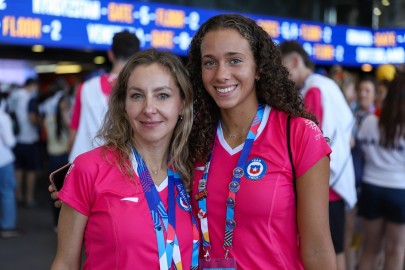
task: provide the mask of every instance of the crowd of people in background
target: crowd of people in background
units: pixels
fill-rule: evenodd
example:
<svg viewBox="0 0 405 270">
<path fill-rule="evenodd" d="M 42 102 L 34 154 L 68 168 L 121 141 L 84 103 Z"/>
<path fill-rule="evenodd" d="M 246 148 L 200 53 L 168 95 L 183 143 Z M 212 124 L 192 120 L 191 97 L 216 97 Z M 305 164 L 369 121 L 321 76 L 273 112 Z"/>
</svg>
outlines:
<svg viewBox="0 0 405 270">
<path fill-rule="evenodd" d="M 273 48 L 263 41 L 255 41 L 250 31 L 256 31 L 256 37 L 264 33 L 249 21 L 237 16 L 228 18 L 224 15 L 212 19 L 200 29 L 190 46 L 188 69 L 191 73 L 193 90 L 198 98 L 194 103 L 196 123 L 191 133 L 193 161 L 211 161 L 212 168 L 224 167 L 217 158 L 222 154 L 232 161 L 234 149 L 242 150 L 245 139 L 237 140 L 249 133 L 249 127 L 241 130 L 239 125 L 247 115 L 246 124 L 260 114 L 264 119 L 259 134 L 264 131 L 268 122 L 284 125 L 287 114 L 316 122 L 332 149 L 330 156 L 327 147 L 310 165 L 314 166 L 325 156 L 330 157 L 329 199 L 329 227 L 338 269 L 394 269 L 403 270 L 405 253 L 405 76 L 400 67 L 384 65 L 369 73 L 354 72 L 337 65 L 329 68 L 327 74 L 318 75 L 306 52 L 299 43 L 292 41 L 284 42 Z M 36 207 L 35 186 L 39 170 L 46 169 L 47 174 L 75 159 L 79 155 L 106 143 L 114 143 L 107 125 L 114 126 L 112 122 L 104 122 L 104 135 L 95 140 L 108 110 L 108 99 L 120 73 L 132 55 L 139 51 L 139 41 L 134 34 L 125 31 L 115 35 L 108 55 L 112 64 L 111 72 L 86 81 L 78 87 L 73 87 L 63 77 L 57 78 L 43 91 L 37 78 L 29 78 L 21 87 L 2 89 L 0 104 L 0 237 L 14 237 L 19 235 L 16 219 L 18 207 Z M 245 268 L 260 260 L 255 251 L 244 257 L 240 255 L 242 242 L 251 241 L 260 236 L 249 231 L 252 220 L 237 225 L 240 232 L 246 229 L 244 236 L 252 239 L 246 240 L 235 234 L 235 246 L 226 252 L 223 234 L 232 226 L 225 222 L 225 213 L 215 213 L 219 221 L 210 220 L 210 231 L 214 236 L 211 240 L 203 238 L 208 234 L 205 216 L 200 220 L 203 232 L 202 244 L 217 258 L 228 251 Z M 192 206 L 205 213 L 207 205 L 193 199 L 206 192 L 207 180 L 204 175 L 210 162 L 197 165 L 193 186 Z M 227 80 L 227 76 L 235 76 L 244 87 L 254 86 L 254 92 L 246 92 L 234 103 L 223 99 L 230 86 L 221 82 Z M 323 226 L 305 218 L 298 204 L 298 229 L 295 223 L 288 228 L 301 233 L 301 243 L 305 246 L 316 239 L 316 234 L 303 230 L 304 225 Z M 232 58 L 228 48 L 222 47 L 218 40 L 227 43 L 230 39 L 236 41 L 233 49 L 245 53 Z M 244 71 L 251 77 L 246 77 L 234 69 L 222 68 L 252 61 L 251 65 Z M 297 164 L 297 180 L 311 178 L 303 172 L 297 159 L 287 159 L 288 163 Z M 287 196 L 306 196 L 304 188 L 298 184 L 298 189 Z M 211 185 L 207 187 L 210 195 L 216 194 L 229 195 Z M 55 208 L 51 202 L 55 229 L 58 222 L 59 208 Z M 301 122 L 292 118 L 292 136 L 298 136 L 296 130 Z M 40 139 L 44 142 L 46 161 L 41 161 Z M 292 253 L 283 255 L 298 258 L 299 249 L 288 247 Z M 291 95 L 271 90 L 275 86 L 291 91 Z M 268 64 L 263 60 L 267 51 L 274 53 Z M 256 244 L 271 251 L 271 244 L 260 241 Z M 290 87 L 284 74 L 285 70 L 296 87 Z M 114 96 L 117 104 L 125 100 L 125 96 Z M 158 173 L 161 167 L 154 171 L 149 168 L 153 179 Z M 187 247 L 190 254 L 186 261 L 191 266 L 191 247 Z M 308 209 L 313 209 L 298 197 L 298 201 Z M 267 95 L 265 90 L 281 100 L 277 101 Z M 216 208 L 207 198 L 210 211 Z M 279 77 L 275 81 L 272 74 L 276 70 Z M 232 24 L 233 20 L 240 21 L 239 27 Z M 290 219 L 295 210 L 283 217 Z M 265 131 L 274 137 L 275 131 Z M 79 239 L 74 247 L 82 246 Z M 299 267 L 308 262 L 298 261 Z M 292 146 L 298 148 L 294 138 Z M 109 112 L 110 116 L 120 112 Z M 326 248 L 329 243 L 321 243 Z M 165 171 L 169 165 L 162 166 Z M 211 156 L 214 151 L 218 156 Z"/>
</svg>

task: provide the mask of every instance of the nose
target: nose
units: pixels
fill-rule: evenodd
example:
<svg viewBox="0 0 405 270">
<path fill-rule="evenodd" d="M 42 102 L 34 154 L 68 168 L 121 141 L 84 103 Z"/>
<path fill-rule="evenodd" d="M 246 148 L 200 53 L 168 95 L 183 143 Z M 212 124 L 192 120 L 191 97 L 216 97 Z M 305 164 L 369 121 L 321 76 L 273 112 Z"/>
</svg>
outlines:
<svg viewBox="0 0 405 270">
<path fill-rule="evenodd" d="M 228 67 L 224 64 L 220 63 L 221 64 L 218 64 L 215 75 L 215 78 L 219 81 L 225 81 L 229 79 L 230 77 L 230 71 Z"/>
<path fill-rule="evenodd" d="M 151 114 L 156 113 L 157 110 L 156 103 L 152 96 L 147 96 L 145 99 L 143 111 L 146 114 Z"/>
</svg>

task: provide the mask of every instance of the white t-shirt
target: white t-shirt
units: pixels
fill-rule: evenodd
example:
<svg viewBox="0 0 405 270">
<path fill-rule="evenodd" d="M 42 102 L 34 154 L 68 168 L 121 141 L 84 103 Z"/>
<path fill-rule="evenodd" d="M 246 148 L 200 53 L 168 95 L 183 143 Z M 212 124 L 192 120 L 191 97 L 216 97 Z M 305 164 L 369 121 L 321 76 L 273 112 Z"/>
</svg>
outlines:
<svg viewBox="0 0 405 270">
<path fill-rule="evenodd" d="M 12 146 L 13 148 L 16 142 L 16 139 L 13 133 L 12 126 L 12 121 L 9 115 L 2 110 L 2 108 L 0 108 L 0 167 L 2 167 L 14 161 L 14 156 L 11 150 Z"/>
<path fill-rule="evenodd" d="M 31 144 L 39 141 L 39 132 L 37 127 L 33 124 L 31 122 L 29 118 L 29 101 L 33 98 L 33 94 L 28 91 L 24 89 L 20 89 L 13 92 L 10 96 L 9 101 L 12 105 L 11 108 L 16 114 L 17 119 L 20 130 L 17 136 L 17 142 L 25 144 Z"/>
<path fill-rule="evenodd" d="M 365 155 L 365 166 L 364 170 L 363 181 L 367 183 L 382 187 L 390 188 L 405 189 L 405 141 L 402 137 L 394 149 L 387 149 L 379 145 L 380 138 L 380 134 L 378 126 L 378 118 L 374 115 L 369 115 L 364 120 L 359 129 L 358 136 L 361 142 L 363 151 Z"/>
</svg>

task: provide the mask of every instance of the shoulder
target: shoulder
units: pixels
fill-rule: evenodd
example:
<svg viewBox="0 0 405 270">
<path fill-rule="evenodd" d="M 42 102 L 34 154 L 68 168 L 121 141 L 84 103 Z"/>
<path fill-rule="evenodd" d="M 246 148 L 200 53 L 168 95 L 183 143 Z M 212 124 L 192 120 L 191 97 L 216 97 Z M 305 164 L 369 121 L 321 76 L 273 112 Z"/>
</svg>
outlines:
<svg viewBox="0 0 405 270">
<path fill-rule="evenodd" d="M 297 129 L 308 128 L 316 130 L 319 130 L 318 126 L 312 120 L 302 117 L 290 117 L 290 124 L 291 128 Z M 274 124 L 275 122 L 279 124 L 279 128 L 280 127 L 282 126 L 286 128 L 289 115 L 286 113 L 282 111 L 272 108 L 272 110 L 270 114 L 270 118 L 271 124 Z"/>
<path fill-rule="evenodd" d="M 81 91 L 84 91 L 86 89 L 91 89 L 96 85 L 100 85 L 101 79 L 103 77 L 99 76 L 95 76 L 95 77 L 90 78 L 83 82 L 81 86 Z"/>
<path fill-rule="evenodd" d="M 82 166 L 86 168 L 98 167 L 105 164 L 107 159 L 112 155 L 112 151 L 102 146 L 96 148 L 81 154 L 77 156 L 75 160 L 72 162 L 77 166 Z"/>
<path fill-rule="evenodd" d="M 369 115 L 365 117 L 361 124 L 359 128 L 358 135 L 360 137 L 367 137 L 365 136 L 371 135 L 371 131 L 378 128 L 378 118 L 377 116 L 373 114 L 369 114 Z"/>
</svg>

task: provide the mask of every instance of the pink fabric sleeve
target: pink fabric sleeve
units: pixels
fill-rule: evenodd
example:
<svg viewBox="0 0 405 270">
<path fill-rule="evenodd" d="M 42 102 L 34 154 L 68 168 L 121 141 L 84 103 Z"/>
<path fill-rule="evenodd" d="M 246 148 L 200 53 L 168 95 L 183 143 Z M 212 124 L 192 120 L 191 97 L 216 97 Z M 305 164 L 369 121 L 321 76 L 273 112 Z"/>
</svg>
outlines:
<svg viewBox="0 0 405 270">
<path fill-rule="evenodd" d="M 304 98 L 304 101 L 306 110 L 310 112 L 315 115 L 319 122 L 319 127 L 322 128 L 323 112 L 321 100 L 321 92 L 319 88 L 313 87 L 308 90 Z"/>
<path fill-rule="evenodd" d="M 310 120 L 302 118 L 293 118 L 291 121 L 291 146 L 293 155 L 293 159 L 295 167 L 297 177 L 302 175 L 309 169 L 325 156 L 330 156 L 331 150 L 318 126 Z"/>
<path fill-rule="evenodd" d="M 94 159 L 92 158 L 86 157 L 86 153 L 85 155 L 81 155 L 76 158 L 73 163 L 72 166 L 65 179 L 63 187 L 59 193 L 58 197 L 62 202 L 67 204 L 79 212 L 86 216 L 90 215 L 92 204 L 93 198 L 93 194 L 96 177 L 97 167 L 94 162 L 89 162 L 89 159 Z"/>
<path fill-rule="evenodd" d="M 74 106 L 72 112 L 72 116 L 70 125 L 70 129 L 75 130 L 75 131 L 78 129 L 81 111 L 81 94 L 83 86 L 83 84 L 81 84 L 78 89 L 75 97 L 75 101 Z"/>
</svg>

